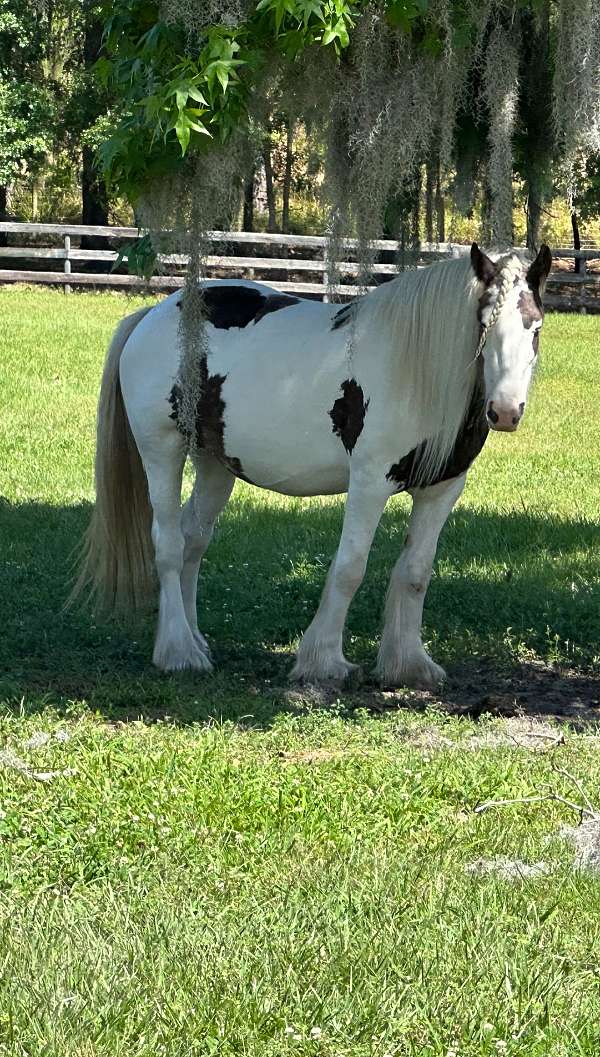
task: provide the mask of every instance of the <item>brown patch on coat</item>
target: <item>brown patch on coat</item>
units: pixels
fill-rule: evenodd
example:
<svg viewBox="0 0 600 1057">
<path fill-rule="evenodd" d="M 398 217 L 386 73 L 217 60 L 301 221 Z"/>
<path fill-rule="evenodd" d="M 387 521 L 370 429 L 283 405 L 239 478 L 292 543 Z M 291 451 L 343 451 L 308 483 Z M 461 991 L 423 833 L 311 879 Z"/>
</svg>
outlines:
<svg viewBox="0 0 600 1057">
<path fill-rule="evenodd" d="M 198 398 L 196 402 L 194 419 L 195 441 L 198 448 L 207 453 L 213 455 L 237 477 L 251 484 L 254 482 L 245 474 L 240 458 L 227 455 L 224 445 L 224 416 L 226 405 L 222 395 L 222 388 L 227 376 L 219 374 L 209 375 L 206 361 L 202 361 L 200 369 L 200 386 Z M 181 404 L 182 394 L 181 387 L 176 382 L 169 395 L 168 400 L 173 409 L 169 417 L 175 421 L 178 429 L 189 442 L 190 438 L 181 420 Z"/>
<path fill-rule="evenodd" d="M 544 316 L 542 304 L 539 294 L 536 290 L 529 289 L 521 291 L 518 301 L 518 306 L 522 319 L 524 328 L 528 329 L 536 322 L 541 322 Z"/>
<path fill-rule="evenodd" d="M 497 288 L 492 285 L 486 288 L 479 299 L 478 306 L 477 317 L 481 328 L 483 326 L 483 322 L 482 318 L 484 310 L 490 306 L 496 297 L 498 292 Z"/>
<path fill-rule="evenodd" d="M 365 402 L 362 387 L 353 379 L 349 379 L 340 384 L 343 396 L 337 399 L 329 412 L 330 417 L 333 423 L 332 431 L 341 439 L 347 453 L 351 454 L 363 428 L 365 414 L 369 404 L 369 399 Z"/>
</svg>

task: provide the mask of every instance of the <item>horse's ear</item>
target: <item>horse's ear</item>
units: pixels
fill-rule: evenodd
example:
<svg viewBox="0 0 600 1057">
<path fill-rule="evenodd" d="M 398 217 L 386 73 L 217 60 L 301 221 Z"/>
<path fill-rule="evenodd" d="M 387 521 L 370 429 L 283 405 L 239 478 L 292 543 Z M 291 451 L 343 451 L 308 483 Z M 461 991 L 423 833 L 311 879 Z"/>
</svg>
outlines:
<svg viewBox="0 0 600 1057">
<path fill-rule="evenodd" d="M 476 242 L 472 242 L 470 254 L 472 266 L 477 278 L 487 286 L 491 283 L 496 276 L 497 272 L 497 268 L 493 261 L 480 250 Z"/>
<path fill-rule="evenodd" d="M 543 290 L 552 264 L 552 255 L 548 246 L 543 243 L 535 259 L 530 266 L 527 272 L 526 278 L 530 288 Z"/>
</svg>

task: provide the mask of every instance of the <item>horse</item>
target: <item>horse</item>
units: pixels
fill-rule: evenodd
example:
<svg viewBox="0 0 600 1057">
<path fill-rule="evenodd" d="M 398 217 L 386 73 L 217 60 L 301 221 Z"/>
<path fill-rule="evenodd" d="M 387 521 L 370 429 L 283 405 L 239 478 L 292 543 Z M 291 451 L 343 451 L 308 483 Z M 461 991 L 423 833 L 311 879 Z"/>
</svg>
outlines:
<svg viewBox="0 0 600 1057">
<path fill-rule="evenodd" d="M 356 667 L 343 656 L 343 633 L 349 605 L 363 578 L 373 537 L 389 497 L 404 490 L 413 497 L 404 547 L 389 580 L 376 675 L 384 686 L 435 687 L 446 675 L 427 652 L 421 638 L 422 613 L 440 532 L 463 490 L 468 469 L 484 445 L 489 430 L 515 432 L 523 416 L 543 322 L 542 295 L 552 258 L 544 245 L 532 262 L 515 253 L 487 256 L 474 242 L 469 254 L 405 273 L 342 306 L 303 299 L 251 281 L 207 280 L 201 286 L 208 353 L 186 374 L 180 361 L 181 291 L 124 319 L 117 328 L 108 351 L 99 398 L 95 468 L 96 503 L 87 534 L 77 592 L 88 586 L 101 604 L 133 610 L 144 603 L 159 574 L 159 612 L 152 662 L 163 670 L 212 671 L 211 653 L 197 622 L 197 587 L 201 561 L 237 478 L 292 497 L 347 493 L 341 536 L 316 613 L 300 642 L 290 677 L 308 682 L 341 681 Z M 182 473 L 189 454 L 196 472 L 192 495 L 181 508 Z"/>
</svg>

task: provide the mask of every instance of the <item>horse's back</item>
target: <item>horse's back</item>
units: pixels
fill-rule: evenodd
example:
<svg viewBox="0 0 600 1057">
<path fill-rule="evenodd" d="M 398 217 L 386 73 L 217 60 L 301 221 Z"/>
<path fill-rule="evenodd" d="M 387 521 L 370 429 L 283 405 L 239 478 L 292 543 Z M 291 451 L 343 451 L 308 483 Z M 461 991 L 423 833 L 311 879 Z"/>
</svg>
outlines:
<svg viewBox="0 0 600 1057">
<path fill-rule="evenodd" d="M 283 294 L 263 284 L 240 281 L 208 281 L 206 301 L 207 326 L 210 408 L 205 399 L 200 401 L 198 415 L 213 419 L 218 411 L 224 458 L 257 485 L 295 494 L 338 492 L 347 488 L 348 466 L 346 453 L 333 431 L 329 413 L 347 372 L 345 337 L 330 323 L 338 307 Z M 171 430 L 174 424 L 173 391 L 178 382 L 180 362 L 179 332 L 181 293 L 175 293 L 159 304 L 142 320 L 125 345 L 121 365 L 122 387 L 134 429 Z"/>
</svg>

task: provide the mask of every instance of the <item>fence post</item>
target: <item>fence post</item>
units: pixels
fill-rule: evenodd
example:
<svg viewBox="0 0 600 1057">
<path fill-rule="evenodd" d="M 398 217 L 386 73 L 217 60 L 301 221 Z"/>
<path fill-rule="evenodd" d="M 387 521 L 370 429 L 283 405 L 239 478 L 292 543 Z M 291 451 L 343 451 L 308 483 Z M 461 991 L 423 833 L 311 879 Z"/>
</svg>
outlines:
<svg viewBox="0 0 600 1057">
<path fill-rule="evenodd" d="M 327 244 L 325 243 L 322 250 L 323 262 L 324 262 L 323 277 L 323 281 L 324 291 L 322 299 L 323 303 L 329 303 L 329 297 L 328 291 L 329 287 L 329 274 L 327 264 Z"/>
<path fill-rule="evenodd" d="M 70 252 L 70 237 L 68 234 L 64 236 L 64 248 L 65 252 L 64 267 L 64 274 L 71 274 L 71 261 L 69 256 Z M 64 288 L 65 295 L 71 293 L 72 289 L 70 284 L 65 283 Z"/>
</svg>

